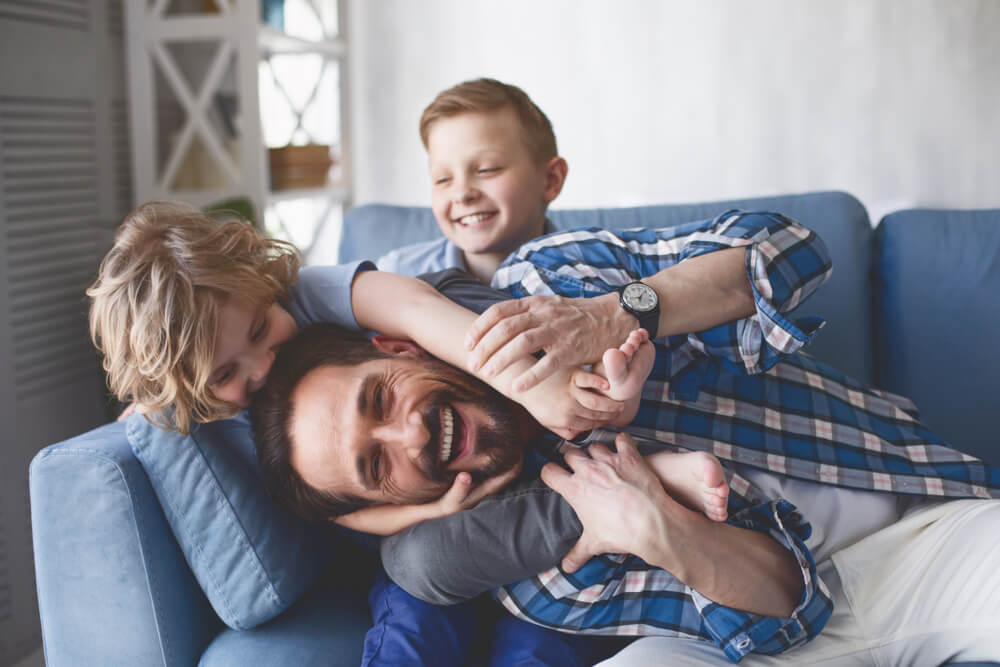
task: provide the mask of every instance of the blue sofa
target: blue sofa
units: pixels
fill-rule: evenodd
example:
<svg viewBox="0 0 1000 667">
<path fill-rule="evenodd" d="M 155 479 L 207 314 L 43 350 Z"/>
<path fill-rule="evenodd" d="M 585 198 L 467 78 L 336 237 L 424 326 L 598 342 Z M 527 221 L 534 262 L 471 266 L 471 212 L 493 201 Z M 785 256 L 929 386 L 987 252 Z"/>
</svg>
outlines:
<svg viewBox="0 0 1000 667">
<path fill-rule="evenodd" d="M 31 506 L 37 585 L 46 660 L 52 667 L 88 665 L 358 665 L 369 619 L 365 597 L 373 575 L 373 555 L 327 527 L 304 524 L 271 503 L 260 489 L 245 419 L 198 427 L 188 439 L 164 434 L 134 417 L 47 447 L 36 456 L 30 468 Z M 780 210 L 818 232 L 826 242 L 836 267 L 831 281 L 800 308 L 801 314 L 819 314 L 828 321 L 810 351 L 866 382 L 914 398 L 927 423 L 958 448 L 1000 466 L 1000 445 L 989 422 L 1000 409 L 995 387 L 1000 376 L 1000 357 L 989 344 L 1000 326 L 1000 211 L 903 211 L 886 216 L 873 231 L 864 207 L 848 193 L 825 192 L 699 204 L 551 212 L 556 227 L 595 226 L 611 227 L 664 226 L 711 217 L 729 208 Z M 437 237 L 439 232 L 428 209 L 367 204 L 347 214 L 339 260 L 378 256 L 393 247 Z"/>
</svg>

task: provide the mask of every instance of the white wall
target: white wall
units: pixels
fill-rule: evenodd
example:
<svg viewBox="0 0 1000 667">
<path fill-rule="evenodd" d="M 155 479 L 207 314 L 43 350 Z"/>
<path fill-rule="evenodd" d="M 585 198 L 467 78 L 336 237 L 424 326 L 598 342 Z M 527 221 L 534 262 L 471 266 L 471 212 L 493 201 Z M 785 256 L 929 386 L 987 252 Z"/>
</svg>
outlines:
<svg viewBox="0 0 1000 667">
<path fill-rule="evenodd" d="M 874 217 L 903 206 L 1000 207 L 1000 2 L 993 0 L 770 0 L 753 2 L 710 0 L 505 0 L 350 0 L 352 113 L 357 202 L 427 203 L 425 156 L 416 130 L 420 112 L 439 90 L 466 79 L 487 75 L 521 86 L 552 119 L 562 155 L 570 162 L 569 180 L 556 205 L 563 208 L 686 201 L 839 188 L 857 195 Z"/>
</svg>

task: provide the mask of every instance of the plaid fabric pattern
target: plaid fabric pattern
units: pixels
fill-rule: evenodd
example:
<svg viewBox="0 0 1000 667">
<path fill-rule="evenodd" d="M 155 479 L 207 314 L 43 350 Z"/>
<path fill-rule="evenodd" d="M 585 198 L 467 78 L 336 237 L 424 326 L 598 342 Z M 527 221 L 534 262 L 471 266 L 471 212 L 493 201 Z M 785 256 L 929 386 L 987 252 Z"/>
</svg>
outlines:
<svg viewBox="0 0 1000 667">
<path fill-rule="evenodd" d="M 702 450 L 731 461 L 806 480 L 845 487 L 938 497 L 1000 497 L 1000 471 L 949 447 L 919 422 L 916 408 L 908 400 L 868 388 L 805 354 L 796 354 L 823 323 L 815 318 L 791 322 L 783 316 L 829 278 L 831 263 L 819 237 L 780 214 L 729 211 L 711 220 L 660 230 L 574 230 L 536 239 L 510 257 L 494 278 L 494 285 L 516 296 L 551 294 L 575 297 L 600 295 L 691 257 L 725 248 L 747 246 L 747 270 L 758 311 L 754 316 L 704 332 L 658 340 L 656 362 L 644 389 L 640 410 L 632 424 L 625 428 L 647 449 Z M 809 640 L 822 629 L 833 608 L 804 541 L 812 529 L 787 501 L 767 498 L 746 479 L 730 474 L 730 523 L 768 533 L 796 555 L 806 589 L 791 619 L 766 618 L 719 606 L 665 572 L 649 566 L 633 555 L 595 558 L 573 576 L 556 569 L 494 591 L 499 601 L 515 615 L 555 629 L 594 634 L 654 634 L 712 640 L 735 662 L 749 652 L 776 653 Z M 588 439 L 613 443 L 615 432 L 601 429 Z"/>
</svg>

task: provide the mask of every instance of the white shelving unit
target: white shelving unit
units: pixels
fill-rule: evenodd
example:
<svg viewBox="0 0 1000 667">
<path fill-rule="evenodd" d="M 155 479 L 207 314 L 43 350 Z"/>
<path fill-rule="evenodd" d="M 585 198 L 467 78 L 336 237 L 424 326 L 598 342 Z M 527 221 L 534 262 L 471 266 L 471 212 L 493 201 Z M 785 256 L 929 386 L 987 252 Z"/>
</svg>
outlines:
<svg viewBox="0 0 1000 667">
<path fill-rule="evenodd" d="M 241 197 L 248 198 L 268 232 L 294 241 L 307 256 L 319 237 L 328 235 L 327 222 L 338 221 L 351 198 L 346 56 L 348 51 L 343 32 L 346 0 L 284 0 L 285 30 L 262 25 L 260 0 L 126 0 L 126 39 L 135 197 L 139 202 L 157 199 L 181 200 L 202 207 Z M 335 163 L 328 185 L 303 189 L 272 191 L 267 148 L 306 143 L 331 144 Z"/>
</svg>

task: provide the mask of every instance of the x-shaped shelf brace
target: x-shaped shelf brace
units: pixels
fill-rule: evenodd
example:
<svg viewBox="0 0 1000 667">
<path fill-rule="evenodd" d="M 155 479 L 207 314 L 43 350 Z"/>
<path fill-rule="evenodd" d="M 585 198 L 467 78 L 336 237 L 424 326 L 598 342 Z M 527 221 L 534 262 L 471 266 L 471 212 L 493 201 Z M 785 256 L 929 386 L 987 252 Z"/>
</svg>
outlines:
<svg viewBox="0 0 1000 667">
<path fill-rule="evenodd" d="M 169 189 L 196 133 L 200 136 L 210 155 L 221 168 L 232 186 L 239 187 L 243 185 L 241 171 L 219 139 L 212 125 L 207 119 L 206 112 L 220 86 L 234 51 L 234 45 L 231 41 L 222 39 L 199 93 L 195 98 L 176 64 L 174 59 L 164 47 L 163 42 L 154 43 L 150 47 L 155 60 L 186 114 L 186 121 L 176 143 L 170 151 L 167 162 L 159 183 L 160 189 Z M 152 16 L 162 17 L 171 0 L 156 0 L 151 12 Z M 223 15 L 231 13 L 231 0 L 212 0 Z"/>
<path fill-rule="evenodd" d="M 309 96 L 300 108 L 293 102 L 286 89 L 276 74 L 273 66 L 269 57 L 266 61 L 271 78 L 277 89 L 288 104 L 291 111 L 295 118 L 296 123 L 289 136 L 288 143 L 290 143 L 298 130 L 302 130 L 310 143 L 318 143 L 313 136 L 304 126 L 303 119 L 305 113 L 316 99 L 317 95 L 328 65 L 327 59 L 322 59 L 321 67 Z"/>
</svg>

